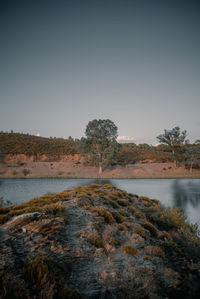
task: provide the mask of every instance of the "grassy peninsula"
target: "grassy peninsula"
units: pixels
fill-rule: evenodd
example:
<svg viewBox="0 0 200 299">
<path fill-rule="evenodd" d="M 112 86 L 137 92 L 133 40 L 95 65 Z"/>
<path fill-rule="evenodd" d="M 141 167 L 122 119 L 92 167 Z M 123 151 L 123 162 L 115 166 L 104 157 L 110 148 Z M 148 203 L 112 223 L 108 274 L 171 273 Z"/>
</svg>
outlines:
<svg viewBox="0 0 200 299">
<path fill-rule="evenodd" d="M 54 194 L 46 195 L 16 206 L 0 208 L 0 245 L 1 268 L 0 293 L 1 298 L 115 298 L 198 298 L 200 287 L 199 281 L 200 275 L 200 241 L 195 228 L 185 222 L 185 218 L 178 209 L 165 209 L 158 201 L 128 193 L 107 184 L 103 185 L 93 184 Z"/>
</svg>

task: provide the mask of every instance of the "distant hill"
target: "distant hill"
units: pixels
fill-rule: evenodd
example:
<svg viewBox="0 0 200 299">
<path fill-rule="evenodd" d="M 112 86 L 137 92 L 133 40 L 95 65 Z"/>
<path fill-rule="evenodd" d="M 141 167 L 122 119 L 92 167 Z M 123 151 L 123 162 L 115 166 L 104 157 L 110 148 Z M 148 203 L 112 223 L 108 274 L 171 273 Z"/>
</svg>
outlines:
<svg viewBox="0 0 200 299">
<path fill-rule="evenodd" d="M 24 154 L 28 156 L 35 155 L 41 155 L 54 156 L 74 154 L 78 153 L 78 147 L 77 142 L 72 140 L 68 140 L 61 138 L 48 138 L 35 136 L 26 134 L 14 133 L 10 133 L 0 132 L 0 147 L 2 147 L 4 151 L 4 154 Z"/>
</svg>

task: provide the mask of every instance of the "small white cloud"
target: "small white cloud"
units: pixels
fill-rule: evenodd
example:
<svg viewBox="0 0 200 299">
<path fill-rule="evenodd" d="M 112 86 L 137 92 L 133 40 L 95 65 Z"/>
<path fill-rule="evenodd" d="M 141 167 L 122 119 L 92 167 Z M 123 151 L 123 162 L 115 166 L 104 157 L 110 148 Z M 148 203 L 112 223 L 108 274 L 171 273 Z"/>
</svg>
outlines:
<svg viewBox="0 0 200 299">
<path fill-rule="evenodd" d="M 39 137 L 40 137 L 40 133 L 37 133 L 36 136 Z"/>
<path fill-rule="evenodd" d="M 118 136 L 117 139 L 117 141 L 122 142 L 128 142 L 135 141 L 135 138 L 134 137 L 126 136 Z"/>
</svg>

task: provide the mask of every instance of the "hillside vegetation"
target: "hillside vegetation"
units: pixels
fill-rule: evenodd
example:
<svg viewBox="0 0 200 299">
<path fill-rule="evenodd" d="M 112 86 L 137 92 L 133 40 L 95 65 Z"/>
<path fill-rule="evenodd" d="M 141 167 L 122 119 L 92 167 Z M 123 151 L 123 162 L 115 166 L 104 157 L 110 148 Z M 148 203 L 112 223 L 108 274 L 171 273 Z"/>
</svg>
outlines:
<svg viewBox="0 0 200 299">
<path fill-rule="evenodd" d="M 28 156 L 35 156 L 35 160 L 39 159 L 40 155 L 45 155 L 52 158 L 61 156 L 62 155 L 68 155 L 79 154 L 83 155 L 82 150 L 82 139 L 78 140 L 58 138 L 47 138 L 34 136 L 32 135 L 16 133 L 10 133 L 0 132 L 0 146 L 3 150 L 4 155 L 8 154 L 13 155 L 20 154 L 24 154 Z M 127 144 L 118 144 L 118 149 L 115 154 L 114 158 L 112 160 L 112 164 L 126 165 L 127 164 L 133 164 L 139 161 L 151 160 L 154 162 L 166 162 L 170 161 L 170 154 L 166 146 L 161 146 L 157 147 L 146 144 L 141 144 L 137 145 L 133 143 Z M 86 155 L 86 160 L 87 158 L 92 165 L 93 161 Z"/>
<path fill-rule="evenodd" d="M 78 153 L 78 147 L 76 142 L 72 140 L 68 140 L 61 138 L 47 138 L 30 135 L 26 134 L 14 133 L 8 133 L 0 132 L 0 145 L 4 150 L 4 154 L 24 154 L 28 156 L 38 156 L 42 155 L 51 156 L 67 155 L 74 154 Z"/>
</svg>

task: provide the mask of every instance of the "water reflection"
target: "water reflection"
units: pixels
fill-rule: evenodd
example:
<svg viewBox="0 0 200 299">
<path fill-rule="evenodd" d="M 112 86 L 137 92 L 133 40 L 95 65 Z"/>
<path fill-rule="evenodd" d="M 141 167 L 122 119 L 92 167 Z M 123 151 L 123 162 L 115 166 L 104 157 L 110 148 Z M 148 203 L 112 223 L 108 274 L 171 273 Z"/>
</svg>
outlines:
<svg viewBox="0 0 200 299">
<path fill-rule="evenodd" d="M 200 206 L 200 185 L 198 182 L 192 181 L 186 181 L 174 180 L 172 187 L 173 197 L 173 203 L 174 207 L 181 207 L 185 209 L 187 205 L 191 205 L 194 208 L 196 208 Z"/>
</svg>

